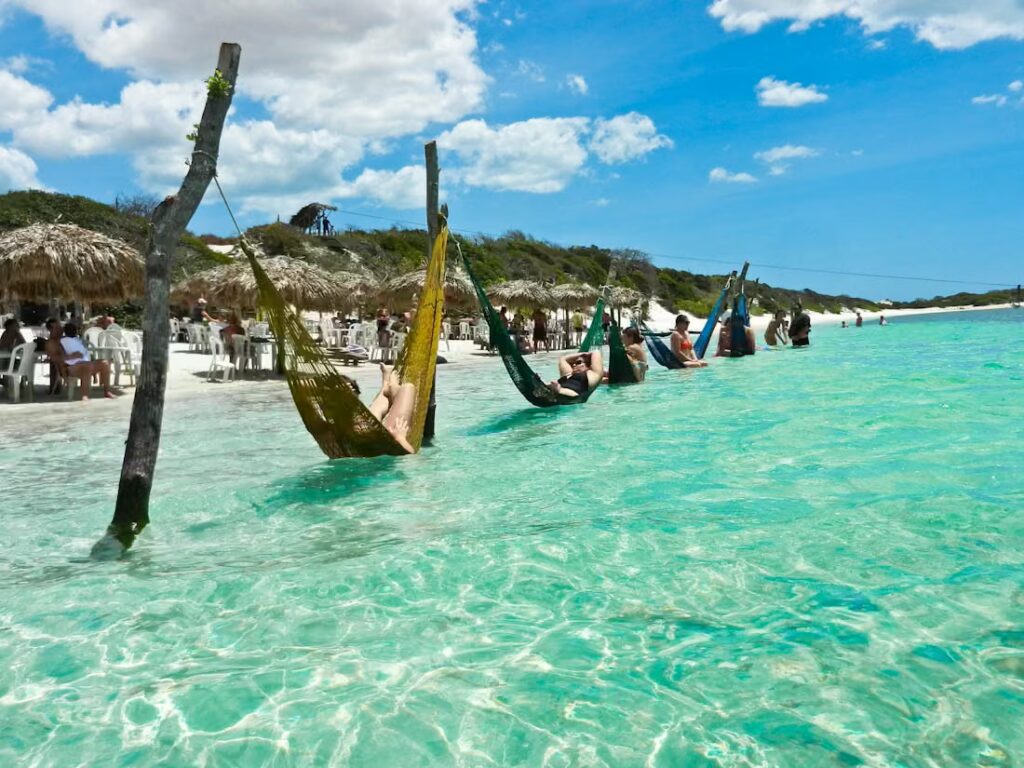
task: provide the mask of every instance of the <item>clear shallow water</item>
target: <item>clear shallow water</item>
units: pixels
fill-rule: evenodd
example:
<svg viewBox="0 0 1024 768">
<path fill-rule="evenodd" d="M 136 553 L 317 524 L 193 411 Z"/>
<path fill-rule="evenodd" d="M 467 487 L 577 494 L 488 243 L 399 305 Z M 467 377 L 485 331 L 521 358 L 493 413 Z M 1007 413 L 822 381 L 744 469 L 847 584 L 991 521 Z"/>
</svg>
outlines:
<svg viewBox="0 0 1024 768">
<path fill-rule="evenodd" d="M 326 463 L 299 423 L 284 392 L 235 388 L 169 406 L 150 527 L 126 562 L 94 563 L 84 557 L 111 515 L 125 427 L 62 425 L 33 438 L 3 409 L 0 471 L 7 478 L 0 555 L 0 765 L 340 765 L 363 766 L 1018 765 L 1024 752 L 1024 310 L 937 316 L 857 329 L 815 328 L 811 350 L 772 352 L 689 372 L 655 371 L 646 385 L 601 391 L 585 407 L 542 413 L 521 401 L 497 365 L 442 369 L 438 446 L 416 457 Z"/>
</svg>

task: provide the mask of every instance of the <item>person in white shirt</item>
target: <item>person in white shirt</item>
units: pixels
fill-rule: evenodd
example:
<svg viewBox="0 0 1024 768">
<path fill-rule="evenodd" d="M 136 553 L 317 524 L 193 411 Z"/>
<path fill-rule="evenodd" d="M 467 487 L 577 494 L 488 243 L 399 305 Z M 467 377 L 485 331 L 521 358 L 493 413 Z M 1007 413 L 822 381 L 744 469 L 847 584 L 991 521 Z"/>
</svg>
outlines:
<svg viewBox="0 0 1024 768">
<path fill-rule="evenodd" d="M 52 319 L 46 324 L 50 335 L 46 347 L 47 353 L 53 363 L 66 367 L 68 376 L 74 376 L 79 379 L 82 393 L 82 400 L 88 400 L 89 385 L 93 374 L 98 376 L 104 392 L 104 397 L 112 399 L 116 397 L 110 387 L 110 363 L 105 360 L 91 360 L 88 350 L 78 335 L 78 328 L 72 323 L 67 323 L 62 329 L 59 321 Z"/>
</svg>

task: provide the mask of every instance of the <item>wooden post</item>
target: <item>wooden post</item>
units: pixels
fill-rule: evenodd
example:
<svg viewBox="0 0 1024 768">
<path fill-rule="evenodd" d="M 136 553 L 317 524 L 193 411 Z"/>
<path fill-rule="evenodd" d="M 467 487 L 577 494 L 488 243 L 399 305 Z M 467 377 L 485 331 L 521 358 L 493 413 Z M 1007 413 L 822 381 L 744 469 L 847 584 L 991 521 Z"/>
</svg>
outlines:
<svg viewBox="0 0 1024 768">
<path fill-rule="evenodd" d="M 425 143 L 426 187 L 427 246 L 427 258 L 425 263 L 428 264 L 432 255 L 435 241 L 439 233 L 440 228 L 439 217 L 439 167 L 436 141 Z M 424 428 L 423 439 L 428 442 L 433 438 L 435 431 L 436 399 L 435 395 L 436 375 L 436 370 L 432 381 L 428 408 Z M 446 206 L 444 215 L 448 215 Z"/>
<path fill-rule="evenodd" d="M 171 261 L 176 247 L 215 174 L 221 136 L 234 91 L 241 51 L 238 44 L 222 43 L 217 65 L 220 78 L 231 86 L 226 89 L 215 82 L 209 84 L 207 98 L 188 171 L 177 195 L 165 199 L 153 212 L 146 248 L 145 303 L 143 318 L 144 342 L 139 380 L 135 395 L 114 515 L 105 535 L 93 548 L 93 556 L 116 556 L 124 552 L 149 522 L 149 502 L 160 441 L 167 376 L 169 348 L 169 297 Z"/>
</svg>

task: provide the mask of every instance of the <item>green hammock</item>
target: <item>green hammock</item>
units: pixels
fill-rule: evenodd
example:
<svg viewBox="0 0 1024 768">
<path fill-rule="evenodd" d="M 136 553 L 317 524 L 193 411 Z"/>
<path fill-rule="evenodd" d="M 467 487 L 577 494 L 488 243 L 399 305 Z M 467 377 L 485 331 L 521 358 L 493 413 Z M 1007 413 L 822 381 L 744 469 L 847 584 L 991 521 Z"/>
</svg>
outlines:
<svg viewBox="0 0 1024 768">
<path fill-rule="evenodd" d="M 566 396 L 553 392 L 548 386 L 530 367 L 519 350 L 517 342 L 511 337 L 475 275 L 467 257 L 462 253 L 463 262 L 476 294 L 489 329 L 490 344 L 496 348 L 515 386 L 530 403 L 539 407 L 549 407 L 585 403 L 597 387 L 575 397 Z M 593 320 L 580 348 L 580 352 L 586 352 L 603 341 L 603 333 L 601 323 L 604 310 L 604 300 L 598 299 Z"/>
<path fill-rule="evenodd" d="M 621 334 L 618 324 L 612 323 L 608 336 L 609 352 L 608 384 L 632 384 L 639 383 L 634 365 L 628 356 L 622 340 Z"/>
</svg>

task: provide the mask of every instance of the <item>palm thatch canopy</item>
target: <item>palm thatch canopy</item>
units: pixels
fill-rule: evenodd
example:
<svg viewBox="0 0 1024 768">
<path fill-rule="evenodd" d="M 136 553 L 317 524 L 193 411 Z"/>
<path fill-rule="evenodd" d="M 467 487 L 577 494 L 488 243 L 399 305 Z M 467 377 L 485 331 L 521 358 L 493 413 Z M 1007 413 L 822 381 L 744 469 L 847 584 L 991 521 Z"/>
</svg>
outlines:
<svg viewBox="0 0 1024 768">
<path fill-rule="evenodd" d="M 595 305 L 600 293 L 598 289 L 586 283 L 565 283 L 557 285 L 550 289 L 550 293 L 554 302 L 557 307 L 569 309 L 586 309 Z"/>
<path fill-rule="evenodd" d="M 622 286 L 613 286 L 610 291 L 606 302 L 609 306 L 618 308 L 639 306 L 645 299 L 642 293 L 636 290 Z"/>
<path fill-rule="evenodd" d="M 422 269 L 390 279 L 380 289 L 381 300 L 391 302 L 412 302 L 422 290 L 426 279 L 426 270 Z M 445 283 L 445 304 L 454 308 L 467 308 L 475 302 L 474 289 L 468 277 L 461 269 L 454 268 L 446 270 Z"/>
<path fill-rule="evenodd" d="M 318 203 L 310 203 L 303 207 L 295 214 L 290 218 L 289 225 L 303 229 L 308 229 L 314 225 L 318 216 L 325 210 L 336 211 L 336 207 L 328 204 Z"/>
<path fill-rule="evenodd" d="M 278 256 L 259 260 L 260 264 L 285 301 L 301 310 L 329 311 L 350 309 L 358 304 L 360 287 L 365 279 L 361 276 L 344 273 L 332 273 L 302 260 Z M 175 286 L 174 295 L 180 300 L 190 301 L 203 296 L 216 305 L 235 307 L 254 307 L 258 304 L 259 294 L 255 279 L 247 260 L 240 260 L 230 264 L 221 266 L 195 274 Z"/>
<path fill-rule="evenodd" d="M 532 308 L 554 307 L 556 304 L 548 288 L 540 283 L 528 280 L 512 280 L 490 286 L 487 290 L 488 297 L 503 304 L 517 307 Z"/>
<path fill-rule="evenodd" d="M 47 301 L 58 298 L 92 301 L 121 301 L 142 296 L 144 292 L 144 262 L 138 251 L 126 243 L 74 225 L 38 223 L 0 235 L 0 288 L 21 300 Z"/>
</svg>

